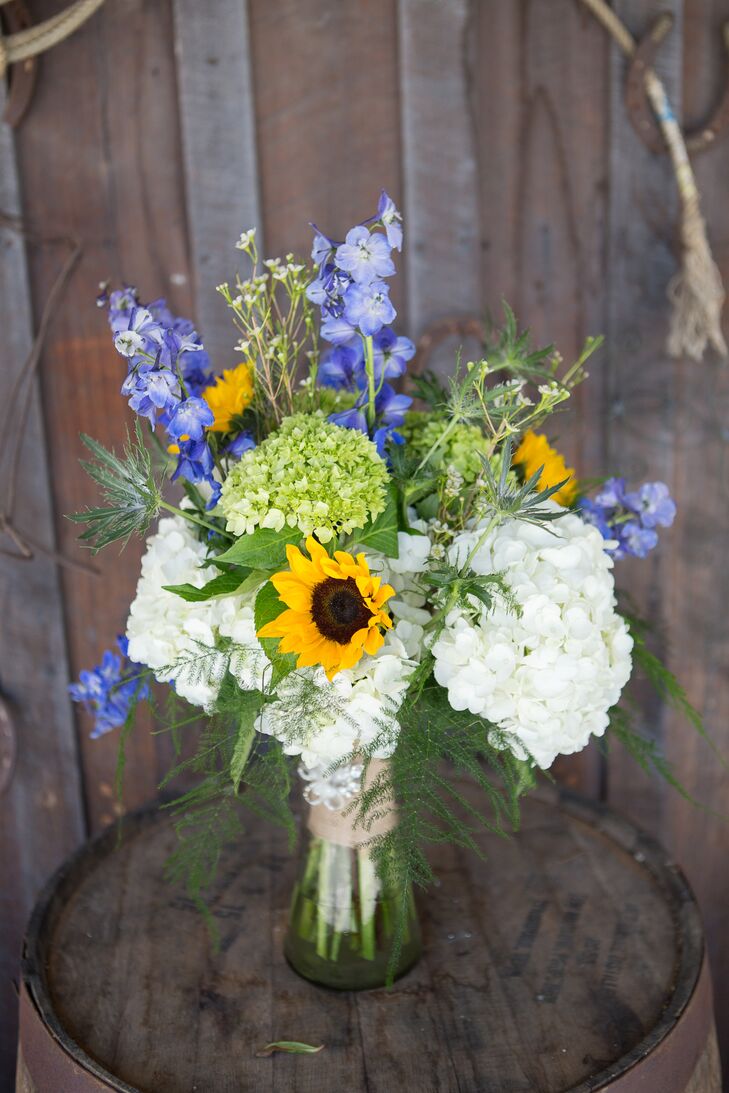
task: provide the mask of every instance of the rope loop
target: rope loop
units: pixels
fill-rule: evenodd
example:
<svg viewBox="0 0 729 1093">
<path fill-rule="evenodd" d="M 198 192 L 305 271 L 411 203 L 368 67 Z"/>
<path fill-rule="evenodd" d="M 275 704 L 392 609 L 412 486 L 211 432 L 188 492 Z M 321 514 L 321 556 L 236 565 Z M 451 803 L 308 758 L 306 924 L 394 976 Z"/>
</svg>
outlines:
<svg viewBox="0 0 729 1093">
<path fill-rule="evenodd" d="M 46 51 L 67 38 L 84 24 L 103 4 L 104 0 L 76 0 L 68 8 L 39 24 L 13 34 L 4 39 L 0 33 L 0 79 L 4 76 L 9 65 L 28 59 Z M 0 0 L 0 5 L 7 1 Z"/>
</svg>

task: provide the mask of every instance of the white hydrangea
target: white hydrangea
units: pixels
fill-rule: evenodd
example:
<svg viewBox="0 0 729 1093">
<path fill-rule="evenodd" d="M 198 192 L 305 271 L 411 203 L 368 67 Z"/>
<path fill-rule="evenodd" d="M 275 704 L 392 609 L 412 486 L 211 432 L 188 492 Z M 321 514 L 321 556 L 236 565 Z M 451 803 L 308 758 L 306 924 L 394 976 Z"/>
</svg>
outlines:
<svg viewBox="0 0 729 1093">
<path fill-rule="evenodd" d="M 558 755 L 580 751 L 592 735 L 602 736 L 608 724 L 608 711 L 617 701 L 630 676 L 632 640 L 624 621 L 616 612 L 611 558 L 604 551 L 604 541 L 597 530 L 569 512 L 547 528 L 509 519 L 491 532 L 472 560 L 472 570 L 479 574 L 501 573 L 522 611 L 519 615 L 499 605 L 489 611 L 475 606 L 471 614 L 456 609 L 447 616 L 446 629 L 433 645 L 436 681 L 447 689 L 450 705 L 457 710 L 467 710 L 497 725 L 508 735 L 493 734 L 494 744 L 509 746 L 520 759 L 529 754 L 546 770 Z M 483 531 L 482 527 L 459 534 L 449 550 L 450 560 L 462 566 Z"/>
<path fill-rule="evenodd" d="M 282 680 L 276 688 L 277 700 L 265 706 L 257 722 L 257 729 L 282 741 L 286 754 L 300 755 L 306 767 L 328 766 L 343 759 L 359 747 L 369 747 L 377 741 L 372 756 L 385 759 L 395 751 L 399 730 L 396 716 L 406 694 L 410 677 L 421 655 L 424 637 L 423 627 L 430 617 L 424 606 L 424 597 L 414 589 L 410 576 L 425 569 L 430 548 L 428 537 L 399 533 L 400 559 L 392 559 L 369 552 L 367 556 L 371 571 L 381 573 L 399 594 L 387 603 L 395 623 L 377 654 L 363 657 L 352 669 L 340 671 L 330 683 L 321 668 L 294 671 Z"/>
<path fill-rule="evenodd" d="M 225 673 L 229 668 L 243 689 L 260 689 L 268 661 L 256 637 L 253 610 L 255 591 L 243 596 L 230 596 L 199 602 L 189 602 L 164 589 L 165 585 L 190 584 L 200 588 L 219 573 L 214 567 L 200 568 L 207 556 L 205 545 L 199 541 L 189 521 L 176 516 L 161 520 L 157 532 L 149 538 L 141 566 L 141 574 L 127 624 L 130 659 L 150 667 L 159 682 L 173 682 L 176 692 L 187 701 L 208 711 L 213 707 Z M 232 651 L 224 652 L 222 637 L 233 641 Z"/>
</svg>

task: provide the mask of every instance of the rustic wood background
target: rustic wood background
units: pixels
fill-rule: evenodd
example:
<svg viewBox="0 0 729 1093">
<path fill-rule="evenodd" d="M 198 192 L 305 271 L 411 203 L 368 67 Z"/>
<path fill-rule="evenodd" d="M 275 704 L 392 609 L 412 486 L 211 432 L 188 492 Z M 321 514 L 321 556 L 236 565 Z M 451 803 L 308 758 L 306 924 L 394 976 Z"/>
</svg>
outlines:
<svg viewBox="0 0 729 1093">
<path fill-rule="evenodd" d="M 55 279 L 75 242 L 83 249 L 47 335 L 24 442 L 16 522 L 44 547 L 86 562 L 63 515 L 93 500 L 93 487 L 78 466 L 81 430 L 118 444 L 128 418 L 118 391 L 123 372 L 93 298 L 101 278 L 130 279 L 150 298 L 163 293 L 180 312 L 195 315 L 219 370 L 232 362 L 232 333 L 213 287 L 235 267 L 232 243 L 242 228 L 257 224 L 267 253 L 309 250 L 309 219 L 337 233 L 370 212 L 382 185 L 403 204 L 408 241 L 397 288 L 401 327 L 414 336 L 443 316 L 497 312 L 504 295 L 540 339 L 555 341 L 568 357 L 587 333 L 604 332 L 609 339 L 561 432 L 560 443 L 584 476 L 610 471 L 666 479 L 679 505 L 679 519 L 650 560 L 620 564 L 620 580 L 666 635 L 664 650 L 723 752 L 729 756 L 727 504 L 729 369 L 717 362 L 671 362 L 662 348 L 668 319 L 664 289 L 676 263 L 676 187 L 666 158 L 647 153 L 629 125 L 623 103 L 625 62 L 577 0 L 163 0 L 109 0 L 85 29 L 43 57 L 32 110 L 15 133 L 0 126 L 0 344 L 4 393 L 23 364 Z M 97 576 L 60 564 L 41 550 L 30 563 L 0 555 L 0 685 L 20 736 L 17 769 L 0 802 L 0 1087 L 10 1081 L 15 1036 L 13 979 L 25 915 L 45 877 L 86 834 L 108 823 L 117 811 L 112 787 L 117 745 L 113 735 L 93 743 L 66 698 L 66 680 L 93 663 L 122 627 L 137 575 L 139 546 L 100 556 Z M 591 748 L 562 771 L 572 784 L 606 800 L 659 836 L 686 869 L 703 907 L 710 944 L 720 1035 L 729 1052 L 729 828 L 724 818 L 691 807 L 616 751 L 605 764 Z M 726 72 L 719 28 L 729 13 L 728 0 L 614 0 L 614 6 L 637 36 L 646 31 L 659 8 L 672 10 L 677 23 L 658 66 L 679 114 L 691 127 L 707 116 L 720 94 Z M 645 715 L 688 789 L 720 813 L 726 811 L 728 776 L 709 749 L 673 715 L 651 702 Z M 729 140 L 723 140 L 695 163 L 715 254 L 729 283 Z M 151 798 L 166 760 L 163 744 L 140 725 L 129 746 L 127 808 Z M 29 0 L 35 21 L 61 10 L 61 0 Z"/>
</svg>

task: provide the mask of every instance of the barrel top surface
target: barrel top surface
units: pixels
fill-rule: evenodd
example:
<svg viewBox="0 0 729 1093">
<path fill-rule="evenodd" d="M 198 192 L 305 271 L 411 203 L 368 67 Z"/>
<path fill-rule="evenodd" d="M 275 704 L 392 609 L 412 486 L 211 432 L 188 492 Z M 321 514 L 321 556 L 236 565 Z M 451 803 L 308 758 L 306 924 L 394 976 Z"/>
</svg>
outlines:
<svg viewBox="0 0 729 1093">
<path fill-rule="evenodd" d="M 283 938 L 296 865 L 283 832 L 251 817 L 245 837 L 224 851 L 210 904 L 221 938 L 216 952 L 200 913 L 183 893 L 162 881 L 162 865 L 176 844 L 167 816 L 153 811 L 127 819 L 121 845 L 112 831 L 85 847 L 53 880 L 35 911 L 26 943 L 24 980 L 44 1020 L 70 1053 L 108 1082 L 109 1088 L 159 1093 L 238 1093 L 245 1090 L 391 1091 L 398 1089 L 551 1093 L 606 1088 L 669 1037 L 695 988 L 704 950 L 699 915 L 684 878 L 654 842 L 613 814 L 577 800 L 546 794 L 524 800 L 522 830 L 512 838 L 482 835 L 486 858 L 441 846 L 432 858 L 440 883 L 418 898 L 424 944 L 424 959 L 392 989 L 349 994 L 318 988 L 297 977 L 283 958 Z M 255 1057 L 261 1046 L 279 1039 L 326 1045 L 318 1055 Z"/>
</svg>

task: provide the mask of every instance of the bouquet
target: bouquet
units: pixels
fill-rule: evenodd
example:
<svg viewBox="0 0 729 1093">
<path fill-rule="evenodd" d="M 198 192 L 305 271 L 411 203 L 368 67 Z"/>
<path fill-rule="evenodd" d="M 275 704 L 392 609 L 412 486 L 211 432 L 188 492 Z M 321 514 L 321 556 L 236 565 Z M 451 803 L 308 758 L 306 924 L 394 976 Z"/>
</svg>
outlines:
<svg viewBox="0 0 729 1093">
<path fill-rule="evenodd" d="M 445 385 L 433 374 L 405 376 L 416 346 L 396 331 L 389 284 L 403 240 L 402 215 L 384 191 L 375 214 L 336 240 L 315 229 L 310 266 L 292 256 L 260 260 L 253 230 L 236 242 L 246 270 L 217 288 L 237 329 L 239 365 L 216 376 L 193 324 L 172 314 L 163 299 L 144 305 L 133 288 L 102 292 L 115 348 L 127 364 L 121 390 L 138 419 L 122 455 L 83 437 L 94 458 L 85 465 L 104 493 L 101 505 L 72 517 L 87 525 L 81 538 L 95 550 L 134 534 L 148 536 L 137 591 L 119 647 L 70 689 L 95 715 L 94 736 L 121 728 L 121 756 L 138 701 L 149 701 L 177 743 L 192 732 L 197 741 L 164 782 L 191 775 L 190 786 L 170 802 L 181 843 L 169 865 L 201 905 L 221 847 L 239 828 L 240 805 L 294 827 L 288 800 L 297 768 L 311 809 L 301 876 L 294 895 L 286 952 L 296 969 L 318 981 L 359 987 L 394 978 L 416 959 L 419 941 L 411 887 L 432 881 L 426 844 L 444 839 L 477 850 L 476 830 L 516 828 L 520 797 L 560 755 L 572 754 L 609 732 L 641 762 L 673 777 L 651 741 L 635 729 L 635 708 L 621 696 L 635 666 L 698 725 L 681 687 L 648 649 L 644 624 L 617 606 L 613 565 L 627 556 L 645 557 L 676 514 L 668 489 L 660 481 L 631 486 L 618 477 L 584 486 L 547 438 L 552 416 L 565 407 L 601 339 L 588 339 L 577 361 L 567 366 L 553 347 L 534 349 L 506 306 L 503 330 L 491 333 L 479 360 L 457 361 Z M 482 790 L 483 807 L 475 810 L 459 789 L 465 774 Z M 150 685 L 168 684 L 166 702 Z M 182 488 L 171 502 L 166 480 Z M 206 715 L 201 727 L 188 707 Z"/>
</svg>

